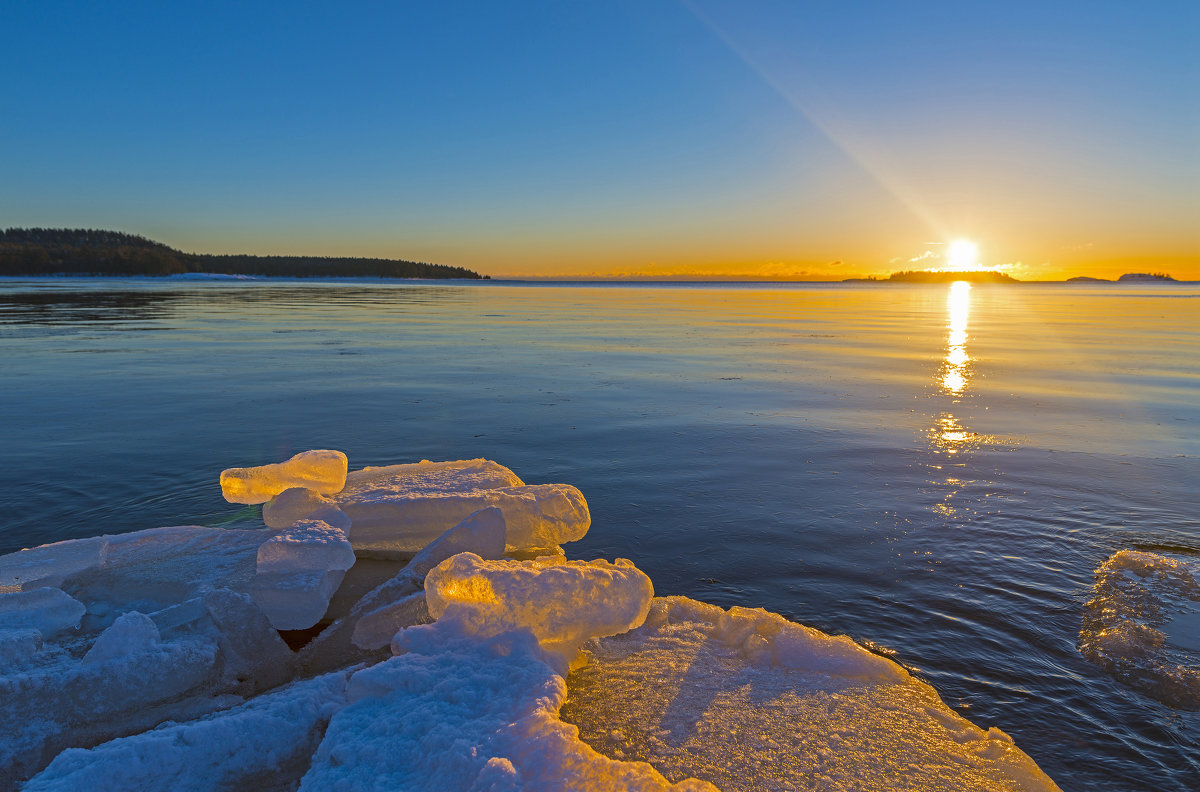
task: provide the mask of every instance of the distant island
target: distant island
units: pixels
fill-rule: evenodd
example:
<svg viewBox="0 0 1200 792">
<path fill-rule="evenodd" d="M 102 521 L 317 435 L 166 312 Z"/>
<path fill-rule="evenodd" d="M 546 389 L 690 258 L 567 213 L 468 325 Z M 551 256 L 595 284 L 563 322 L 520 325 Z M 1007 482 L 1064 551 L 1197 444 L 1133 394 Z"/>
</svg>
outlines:
<svg viewBox="0 0 1200 792">
<path fill-rule="evenodd" d="M 848 278 L 842 282 L 864 282 L 887 283 L 891 282 L 910 283 L 946 283 L 960 281 L 979 283 L 1020 283 L 1024 282 L 1003 273 L 989 270 L 964 272 L 950 271 L 925 271 L 918 270 L 896 272 L 886 278 L 869 277 L 865 278 Z M 1127 273 L 1120 276 L 1117 281 L 1087 276 L 1079 276 L 1068 278 L 1065 282 L 1069 283 L 1160 282 L 1178 282 L 1174 277 L 1164 273 Z M 1044 283 L 1050 281 L 1035 281 Z"/>
<path fill-rule="evenodd" d="M 1176 279 L 1165 273 L 1127 273 L 1122 275 L 1118 278 L 1118 282 L 1159 281 L 1167 281 L 1174 282 Z"/>
<path fill-rule="evenodd" d="M 1006 274 L 1000 272 L 987 270 L 981 271 L 948 271 L 913 270 L 896 272 L 886 278 L 849 278 L 844 282 L 882 282 L 919 283 L 946 283 L 960 281 L 964 281 L 980 283 L 1019 283 L 1020 281 Z"/>
<path fill-rule="evenodd" d="M 205 273 L 235 276 L 285 277 L 365 277 L 443 279 L 489 279 L 466 268 L 394 259 L 343 257 L 228 255 L 186 253 L 137 235 L 105 230 L 78 229 L 11 228 L 0 232 L 0 276 L 84 275 L 89 276 L 163 276 Z"/>
</svg>

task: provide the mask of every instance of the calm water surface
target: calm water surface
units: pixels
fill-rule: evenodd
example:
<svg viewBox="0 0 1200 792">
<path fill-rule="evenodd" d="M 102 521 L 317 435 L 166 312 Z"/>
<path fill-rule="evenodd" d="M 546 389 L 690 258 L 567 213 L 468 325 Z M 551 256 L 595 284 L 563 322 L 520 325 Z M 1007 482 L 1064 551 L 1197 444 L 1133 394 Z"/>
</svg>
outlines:
<svg viewBox="0 0 1200 792">
<path fill-rule="evenodd" d="M 1160 549 L 1188 559 L 1200 555 L 1200 285 L 929 286 L 812 284 L 779 287 L 225 282 L 0 279 L 1 552 L 61 539 L 180 523 L 233 524 L 253 515 L 223 502 L 215 479 L 221 468 L 273 462 L 310 447 L 342 448 L 354 467 L 430 458 L 490 457 L 515 469 L 527 482 L 573 482 L 587 495 L 595 519 L 590 535 L 567 549 L 574 557 L 629 557 L 652 576 L 659 594 L 683 594 L 719 604 L 758 606 L 871 645 L 918 673 L 973 722 L 1006 730 L 1066 790 L 1200 789 L 1200 715 L 1167 707 L 1118 683 L 1081 658 L 1075 645 L 1096 567 L 1120 548 Z"/>
</svg>

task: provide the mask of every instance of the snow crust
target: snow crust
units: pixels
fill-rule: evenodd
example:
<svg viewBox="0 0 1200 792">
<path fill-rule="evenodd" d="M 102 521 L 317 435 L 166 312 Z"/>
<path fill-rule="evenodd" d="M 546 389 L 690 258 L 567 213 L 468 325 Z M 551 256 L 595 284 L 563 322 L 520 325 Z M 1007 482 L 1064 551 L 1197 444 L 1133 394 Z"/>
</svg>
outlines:
<svg viewBox="0 0 1200 792">
<path fill-rule="evenodd" d="M 1000 730 L 981 731 L 946 708 L 932 688 L 844 636 L 830 636 L 759 609 L 723 609 L 680 598 L 654 599 L 651 580 L 629 560 L 569 561 L 558 545 L 583 537 L 592 520 L 582 493 L 567 484 L 527 485 L 509 469 L 484 459 L 394 465 L 351 472 L 341 452 L 313 450 L 276 465 L 222 472 L 222 491 L 231 502 L 263 503 L 264 530 L 177 526 L 63 542 L 0 556 L 0 789 L 247 789 L 678 790 L 790 788 L 801 785 L 832 789 L 1057 789 Z M 1174 566 L 1149 558 L 1123 555 L 1109 566 L 1141 580 L 1185 581 Z M 335 592 L 362 555 L 412 557 L 400 570 L 379 561 Z M 283 642 L 279 631 L 313 628 L 320 633 L 296 653 Z M 1147 645 L 1116 631 L 1098 641 L 1104 647 Z"/>
<path fill-rule="evenodd" d="M 297 454 L 284 462 L 249 468 L 229 468 L 220 473 L 220 482 L 223 495 L 228 502 L 247 504 L 264 503 L 285 490 L 297 487 L 311 489 L 323 495 L 330 495 L 341 491 L 346 482 L 348 459 L 343 452 L 331 450 L 313 450 Z"/>
<path fill-rule="evenodd" d="M 1119 680 L 1171 706 L 1186 709 L 1200 709 L 1200 653 L 1194 643 L 1188 646 L 1175 645 L 1167 631 L 1172 615 L 1200 612 L 1200 588 L 1193 566 L 1183 559 L 1149 552 L 1126 549 L 1114 554 L 1097 568 L 1092 599 L 1085 605 L 1079 647 L 1084 657 L 1106 670 Z"/>
</svg>

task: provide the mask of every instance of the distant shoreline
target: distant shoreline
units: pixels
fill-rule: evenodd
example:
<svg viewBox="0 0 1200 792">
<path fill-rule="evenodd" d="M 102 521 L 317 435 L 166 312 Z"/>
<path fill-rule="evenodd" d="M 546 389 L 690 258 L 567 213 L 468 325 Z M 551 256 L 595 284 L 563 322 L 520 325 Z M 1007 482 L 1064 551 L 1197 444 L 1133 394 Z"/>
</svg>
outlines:
<svg viewBox="0 0 1200 792">
<path fill-rule="evenodd" d="M 466 268 L 397 259 L 350 257 L 225 255 L 186 253 L 141 236 L 105 230 L 76 229 L 12 228 L 0 231 L 0 276 L 140 277 L 197 276 L 201 279 L 228 275 L 230 279 L 268 277 L 309 278 L 332 277 L 376 277 L 394 279 L 460 279 L 481 280 L 489 278 Z"/>
</svg>

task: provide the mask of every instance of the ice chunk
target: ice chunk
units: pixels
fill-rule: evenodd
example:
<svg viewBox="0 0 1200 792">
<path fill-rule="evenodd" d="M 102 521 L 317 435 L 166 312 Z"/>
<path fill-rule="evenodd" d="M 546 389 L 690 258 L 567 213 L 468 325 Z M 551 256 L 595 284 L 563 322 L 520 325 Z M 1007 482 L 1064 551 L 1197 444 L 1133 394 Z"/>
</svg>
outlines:
<svg viewBox="0 0 1200 792">
<path fill-rule="evenodd" d="M 258 574 L 250 591 L 255 604 L 260 608 L 277 630 L 298 630 L 310 628 L 320 621 L 328 608 L 329 602 L 345 575 L 345 570 L 296 570 L 288 572 Z"/>
<path fill-rule="evenodd" d="M 269 527 L 278 529 L 290 527 L 302 520 L 310 518 L 322 519 L 332 525 L 348 530 L 350 525 L 349 520 L 338 508 L 336 502 L 313 490 L 301 487 L 292 487 L 282 492 L 271 500 L 263 504 L 263 521 Z M 330 515 L 335 513 L 342 516 L 330 519 L 323 515 Z"/>
<path fill-rule="evenodd" d="M 388 647 L 396 633 L 402 628 L 429 621 L 429 613 L 425 595 L 421 592 L 415 592 L 407 596 L 363 614 L 354 625 L 351 639 L 358 648 L 365 650 L 374 650 Z"/>
<path fill-rule="evenodd" d="M 348 460 L 343 452 L 331 450 L 312 450 L 297 454 L 284 462 L 249 468 L 233 468 L 222 471 L 219 477 L 223 495 L 228 502 L 247 504 L 263 503 L 290 488 L 299 487 L 311 489 L 323 495 L 330 495 L 340 492 L 346 483 Z"/>
<path fill-rule="evenodd" d="M 394 658 L 353 675 L 349 695 L 353 703 L 335 715 L 300 787 L 301 792 L 364 789 L 546 790 L 709 790 L 713 787 L 694 780 L 673 785 L 647 764 L 606 759 L 576 738 L 576 730 L 557 719 L 566 692 L 564 681 L 544 661 L 538 642 L 527 632 L 509 632 L 486 640 L 462 633 L 457 622 L 426 626 L 438 634 L 427 649 Z"/>
<path fill-rule="evenodd" d="M 721 614 L 713 635 L 729 645 L 738 647 L 746 658 L 760 665 L 799 669 L 811 673 L 823 673 L 878 682 L 888 681 L 902 682 L 908 674 L 898 665 L 884 657 L 870 653 L 846 636 L 831 636 L 809 627 L 789 621 L 777 614 L 771 613 L 761 608 L 752 609 L 736 606 Z"/>
<path fill-rule="evenodd" d="M 227 590 L 216 590 L 206 594 L 203 599 L 205 611 L 213 626 L 222 659 L 224 689 L 234 689 L 247 694 L 269 689 L 283 683 L 292 677 L 295 667 L 295 657 L 264 614 L 247 595 Z"/>
<path fill-rule="evenodd" d="M 251 587 L 251 593 L 255 601 L 278 630 L 305 629 L 314 625 L 322 618 L 345 573 L 355 563 L 355 555 L 344 531 L 319 520 L 302 520 L 295 526 L 274 534 L 259 546 L 257 553 L 257 574 Z"/>
<path fill-rule="evenodd" d="M 436 619 L 451 619 L 460 623 L 465 631 L 483 638 L 513 629 L 529 629 L 546 648 L 560 653 L 569 662 L 581 643 L 591 638 L 623 632 L 637 626 L 645 620 L 653 594 L 651 580 L 627 559 L 618 559 L 615 563 L 599 560 L 589 562 L 542 558 L 531 561 L 486 561 L 470 552 L 458 554 L 440 564 L 425 577 L 425 591 L 430 614 Z M 405 649 L 407 632 L 397 636 L 393 649 Z"/>
<path fill-rule="evenodd" d="M 68 593 L 90 604 L 109 603 L 117 613 L 129 610 L 151 613 L 219 588 L 247 591 L 255 577 L 258 547 L 270 536 L 266 531 L 225 529 L 200 526 L 173 526 L 108 537 L 103 564 L 76 574 L 67 581 Z M 98 619 L 98 626 L 103 626 L 104 619 Z"/>
<path fill-rule="evenodd" d="M 524 482 L 511 470 L 493 461 L 480 459 L 436 462 L 424 460 L 418 463 L 365 468 L 348 474 L 343 494 L 348 497 L 355 497 L 374 491 L 386 491 L 400 488 L 410 496 L 442 494 L 524 486 Z"/>
<path fill-rule="evenodd" d="M 168 723 L 151 731 L 105 743 L 89 750 L 67 749 L 23 788 L 29 792 L 72 792 L 83 789 L 93 792 L 123 792 L 154 789 L 197 790 L 282 788 L 289 782 L 294 784 L 306 770 L 330 717 L 345 703 L 346 674 L 341 672 L 299 682 L 256 698 L 239 706 L 186 723 Z"/>
<path fill-rule="evenodd" d="M 83 659 L 83 664 L 88 665 L 104 662 L 129 655 L 149 651 L 158 645 L 160 638 L 160 633 L 154 621 L 148 616 L 136 611 L 130 611 L 117 618 L 96 640 Z"/>
<path fill-rule="evenodd" d="M 590 660 L 569 675 L 570 697 L 561 710 L 561 719 L 578 727 L 581 739 L 605 755 L 647 761 L 667 777 L 697 776 L 727 791 L 793 788 L 800 780 L 806 788 L 965 792 L 969 790 L 1055 790 L 1059 788 L 1000 729 L 981 730 L 948 708 L 932 688 L 889 661 L 843 639 L 833 638 L 757 609 L 724 609 L 679 597 L 655 599 L 645 623 L 635 630 L 589 644 Z"/>
<path fill-rule="evenodd" d="M 484 559 L 495 560 L 504 555 L 507 524 L 502 511 L 495 507 L 486 507 L 473 513 L 420 550 L 407 565 L 405 572 L 420 588 L 429 572 L 444 561 L 462 552 L 471 552 Z"/>
<path fill-rule="evenodd" d="M 76 573 L 93 567 L 101 563 L 107 540 L 103 536 L 84 539 L 61 541 L 0 556 L 0 593 L 43 587 L 60 587 L 66 578 Z"/>
<path fill-rule="evenodd" d="M 272 535 L 259 546 L 257 553 L 257 573 L 284 573 L 294 570 L 347 570 L 355 563 L 355 556 L 344 529 L 336 528 L 321 520 L 302 520 L 294 526 Z"/>
<path fill-rule="evenodd" d="M 427 573 L 444 560 L 461 552 L 469 551 L 488 559 L 499 559 L 504 553 L 506 526 L 500 509 L 489 507 L 473 513 L 425 547 L 396 575 L 361 598 L 348 613 L 325 630 L 302 651 L 303 664 L 311 673 L 327 670 L 368 656 L 367 652 L 387 646 L 395 632 L 402 627 L 428 621 L 428 611 L 424 604 L 423 582 Z M 374 614 L 359 634 L 357 623 L 369 614 Z M 386 637 L 380 645 L 379 640 L 385 633 Z"/>
<path fill-rule="evenodd" d="M 34 628 L 44 635 L 49 635 L 71 628 L 77 628 L 87 608 L 80 602 L 58 588 L 43 587 L 24 591 L 12 591 L 0 594 L 0 628 Z"/>
<path fill-rule="evenodd" d="M 351 519 L 350 539 L 357 552 L 387 557 L 414 553 L 448 529 L 483 507 L 500 508 L 506 522 L 506 545 L 512 551 L 533 548 L 549 548 L 582 538 L 590 527 L 590 515 L 585 499 L 577 488 L 562 483 L 444 493 L 432 493 L 410 490 L 404 479 L 376 483 L 377 487 L 341 494 L 337 499 L 342 509 Z"/>
<path fill-rule="evenodd" d="M 1119 680 L 1173 707 L 1185 709 L 1200 709 L 1200 647 L 1195 646 L 1194 627 L 1184 636 L 1171 635 L 1168 630 L 1180 616 L 1195 619 L 1200 610 L 1200 584 L 1196 579 L 1193 559 L 1135 550 L 1121 550 L 1110 557 L 1095 572 L 1094 597 L 1085 605 L 1080 635 L 1080 651 L 1085 658 L 1103 668 Z"/>
</svg>

